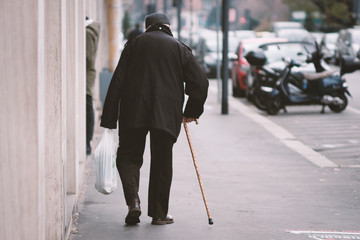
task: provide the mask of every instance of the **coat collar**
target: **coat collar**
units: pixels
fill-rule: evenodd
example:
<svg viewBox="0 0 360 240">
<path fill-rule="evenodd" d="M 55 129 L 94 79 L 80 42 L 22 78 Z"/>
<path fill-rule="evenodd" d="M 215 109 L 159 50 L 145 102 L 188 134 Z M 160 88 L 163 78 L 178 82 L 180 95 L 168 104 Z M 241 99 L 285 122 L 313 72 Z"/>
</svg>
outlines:
<svg viewBox="0 0 360 240">
<path fill-rule="evenodd" d="M 151 26 L 145 31 L 148 32 L 157 31 L 161 31 L 171 36 L 173 36 L 172 32 L 171 32 L 170 28 L 162 24 L 155 24 Z"/>
</svg>

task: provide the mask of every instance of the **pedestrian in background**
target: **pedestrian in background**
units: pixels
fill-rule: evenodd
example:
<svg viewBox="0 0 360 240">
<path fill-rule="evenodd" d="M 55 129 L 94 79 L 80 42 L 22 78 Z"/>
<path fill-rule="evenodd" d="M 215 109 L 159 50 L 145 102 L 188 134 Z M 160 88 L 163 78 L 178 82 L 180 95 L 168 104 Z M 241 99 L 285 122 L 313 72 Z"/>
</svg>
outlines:
<svg viewBox="0 0 360 240">
<path fill-rule="evenodd" d="M 91 141 L 93 137 L 94 127 L 94 110 L 93 105 L 94 87 L 96 76 L 95 62 L 96 58 L 98 43 L 100 27 L 98 23 L 93 20 L 86 17 L 85 26 L 86 24 L 86 154 L 89 155 L 91 154 Z"/>
<path fill-rule="evenodd" d="M 203 106 L 207 97 L 208 81 L 204 73 L 192 54 L 191 49 L 173 37 L 171 32 L 169 19 L 164 13 L 155 13 L 147 16 L 145 22 L 146 32 L 126 44 L 112 78 L 105 101 L 101 121 L 101 126 L 106 128 L 115 129 L 119 115 L 119 145 L 117 153 L 117 167 L 121 179 L 128 211 L 125 222 L 130 225 L 140 222 L 140 199 L 138 194 L 139 188 L 140 169 L 143 163 L 143 156 L 147 132 L 150 132 L 151 164 L 148 197 L 148 216 L 152 217 L 152 224 L 160 225 L 174 223 L 173 219 L 168 213 L 169 196 L 172 179 L 172 150 L 180 131 L 182 121 L 191 122 L 200 117 L 203 112 Z M 184 93 L 189 96 L 183 112 Z M 120 114 L 118 114 L 119 104 L 120 102 Z"/>
<path fill-rule="evenodd" d="M 128 40 L 129 41 L 135 38 L 139 35 L 143 33 L 144 32 L 140 30 L 140 25 L 138 22 L 135 26 L 135 28 L 129 33 L 127 38 Z"/>
</svg>

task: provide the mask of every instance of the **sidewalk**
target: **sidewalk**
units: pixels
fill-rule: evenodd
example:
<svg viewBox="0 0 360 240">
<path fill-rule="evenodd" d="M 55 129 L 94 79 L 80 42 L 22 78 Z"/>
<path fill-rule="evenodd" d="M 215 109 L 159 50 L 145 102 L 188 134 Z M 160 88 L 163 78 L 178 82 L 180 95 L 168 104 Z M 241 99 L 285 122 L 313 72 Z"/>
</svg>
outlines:
<svg viewBox="0 0 360 240">
<path fill-rule="evenodd" d="M 78 207 L 79 217 L 76 227 L 78 231 L 70 236 L 71 240 L 84 239 L 88 240 L 151 239 L 166 239 L 181 240 L 185 239 L 202 240 L 234 239 L 267 240 L 310 239 L 306 236 L 289 233 L 289 230 L 322 230 L 326 229 L 359 231 L 360 202 L 359 170 L 349 169 L 320 168 L 309 162 L 301 155 L 288 148 L 265 129 L 237 109 L 230 107 L 228 115 L 221 115 L 216 93 L 209 91 L 209 97 L 206 104 L 204 115 L 200 118 L 199 125 L 192 123 L 188 125 L 191 138 L 211 215 L 215 225 L 209 225 L 190 151 L 184 130 L 182 130 L 174 149 L 174 169 L 169 211 L 176 223 L 164 226 L 151 226 L 151 218 L 147 216 L 147 195 L 149 164 L 149 144 L 145 149 L 144 162 L 141 172 L 140 193 L 142 212 L 141 223 L 135 226 L 126 226 L 124 222 L 127 211 L 120 180 L 118 182 L 118 189 L 110 195 L 104 195 L 97 192 L 95 188 L 94 160 L 92 156 L 87 159 L 84 184 Z M 103 131 L 97 127 L 93 146 L 96 146 Z M 211 82 L 213 88 L 217 83 Z"/>
</svg>

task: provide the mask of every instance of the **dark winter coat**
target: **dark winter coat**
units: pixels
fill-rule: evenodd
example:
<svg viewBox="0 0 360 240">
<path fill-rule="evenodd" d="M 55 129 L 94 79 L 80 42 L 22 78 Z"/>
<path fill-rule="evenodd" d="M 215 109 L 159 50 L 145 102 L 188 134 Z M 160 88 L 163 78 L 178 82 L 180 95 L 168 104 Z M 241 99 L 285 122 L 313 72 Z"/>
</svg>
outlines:
<svg viewBox="0 0 360 240">
<path fill-rule="evenodd" d="M 187 117 L 199 118 L 203 111 L 203 106 L 207 97 L 208 81 L 204 73 L 196 61 L 190 49 L 172 36 L 170 29 L 162 25 L 154 26 L 143 34 L 128 42 L 122 53 L 118 64 L 111 81 L 104 104 L 101 122 L 101 126 L 107 128 L 116 128 L 116 124 L 118 117 L 118 105 L 120 100 L 120 107 L 119 122 L 120 132 L 126 129 L 144 127 L 150 129 L 159 129 L 167 132 L 173 136 L 175 142 L 179 134 L 183 115 Z M 183 113 L 184 93 L 184 82 L 185 84 L 185 92 L 189 97 Z"/>
<path fill-rule="evenodd" d="M 86 29 L 86 94 L 92 96 L 94 95 L 94 87 L 96 76 L 95 62 L 96 58 L 98 43 L 99 38 L 100 26 L 98 23 L 94 22 L 87 26 Z"/>
</svg>

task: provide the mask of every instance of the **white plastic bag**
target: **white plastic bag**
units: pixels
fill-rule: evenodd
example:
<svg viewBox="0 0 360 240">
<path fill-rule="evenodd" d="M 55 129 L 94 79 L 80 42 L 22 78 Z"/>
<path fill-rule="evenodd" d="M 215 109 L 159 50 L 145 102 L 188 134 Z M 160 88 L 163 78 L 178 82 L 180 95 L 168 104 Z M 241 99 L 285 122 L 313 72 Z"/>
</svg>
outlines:
<svg viewBox="0 0 360 240">
<path fill-rule="evenodd" d="M 95 188 L 101 193 L 105 194 L 109 194 L 114 191 L 117 187 L 117 179 L 116 156 L 116 144 L 114 140 L 114 136 L 113 131 L 109 129 L 105 129 L 101 139 L 97 147 L 96 147 L 94 155 L 95 155 L 96 173 L 96 179 Z"/>
</svg>

